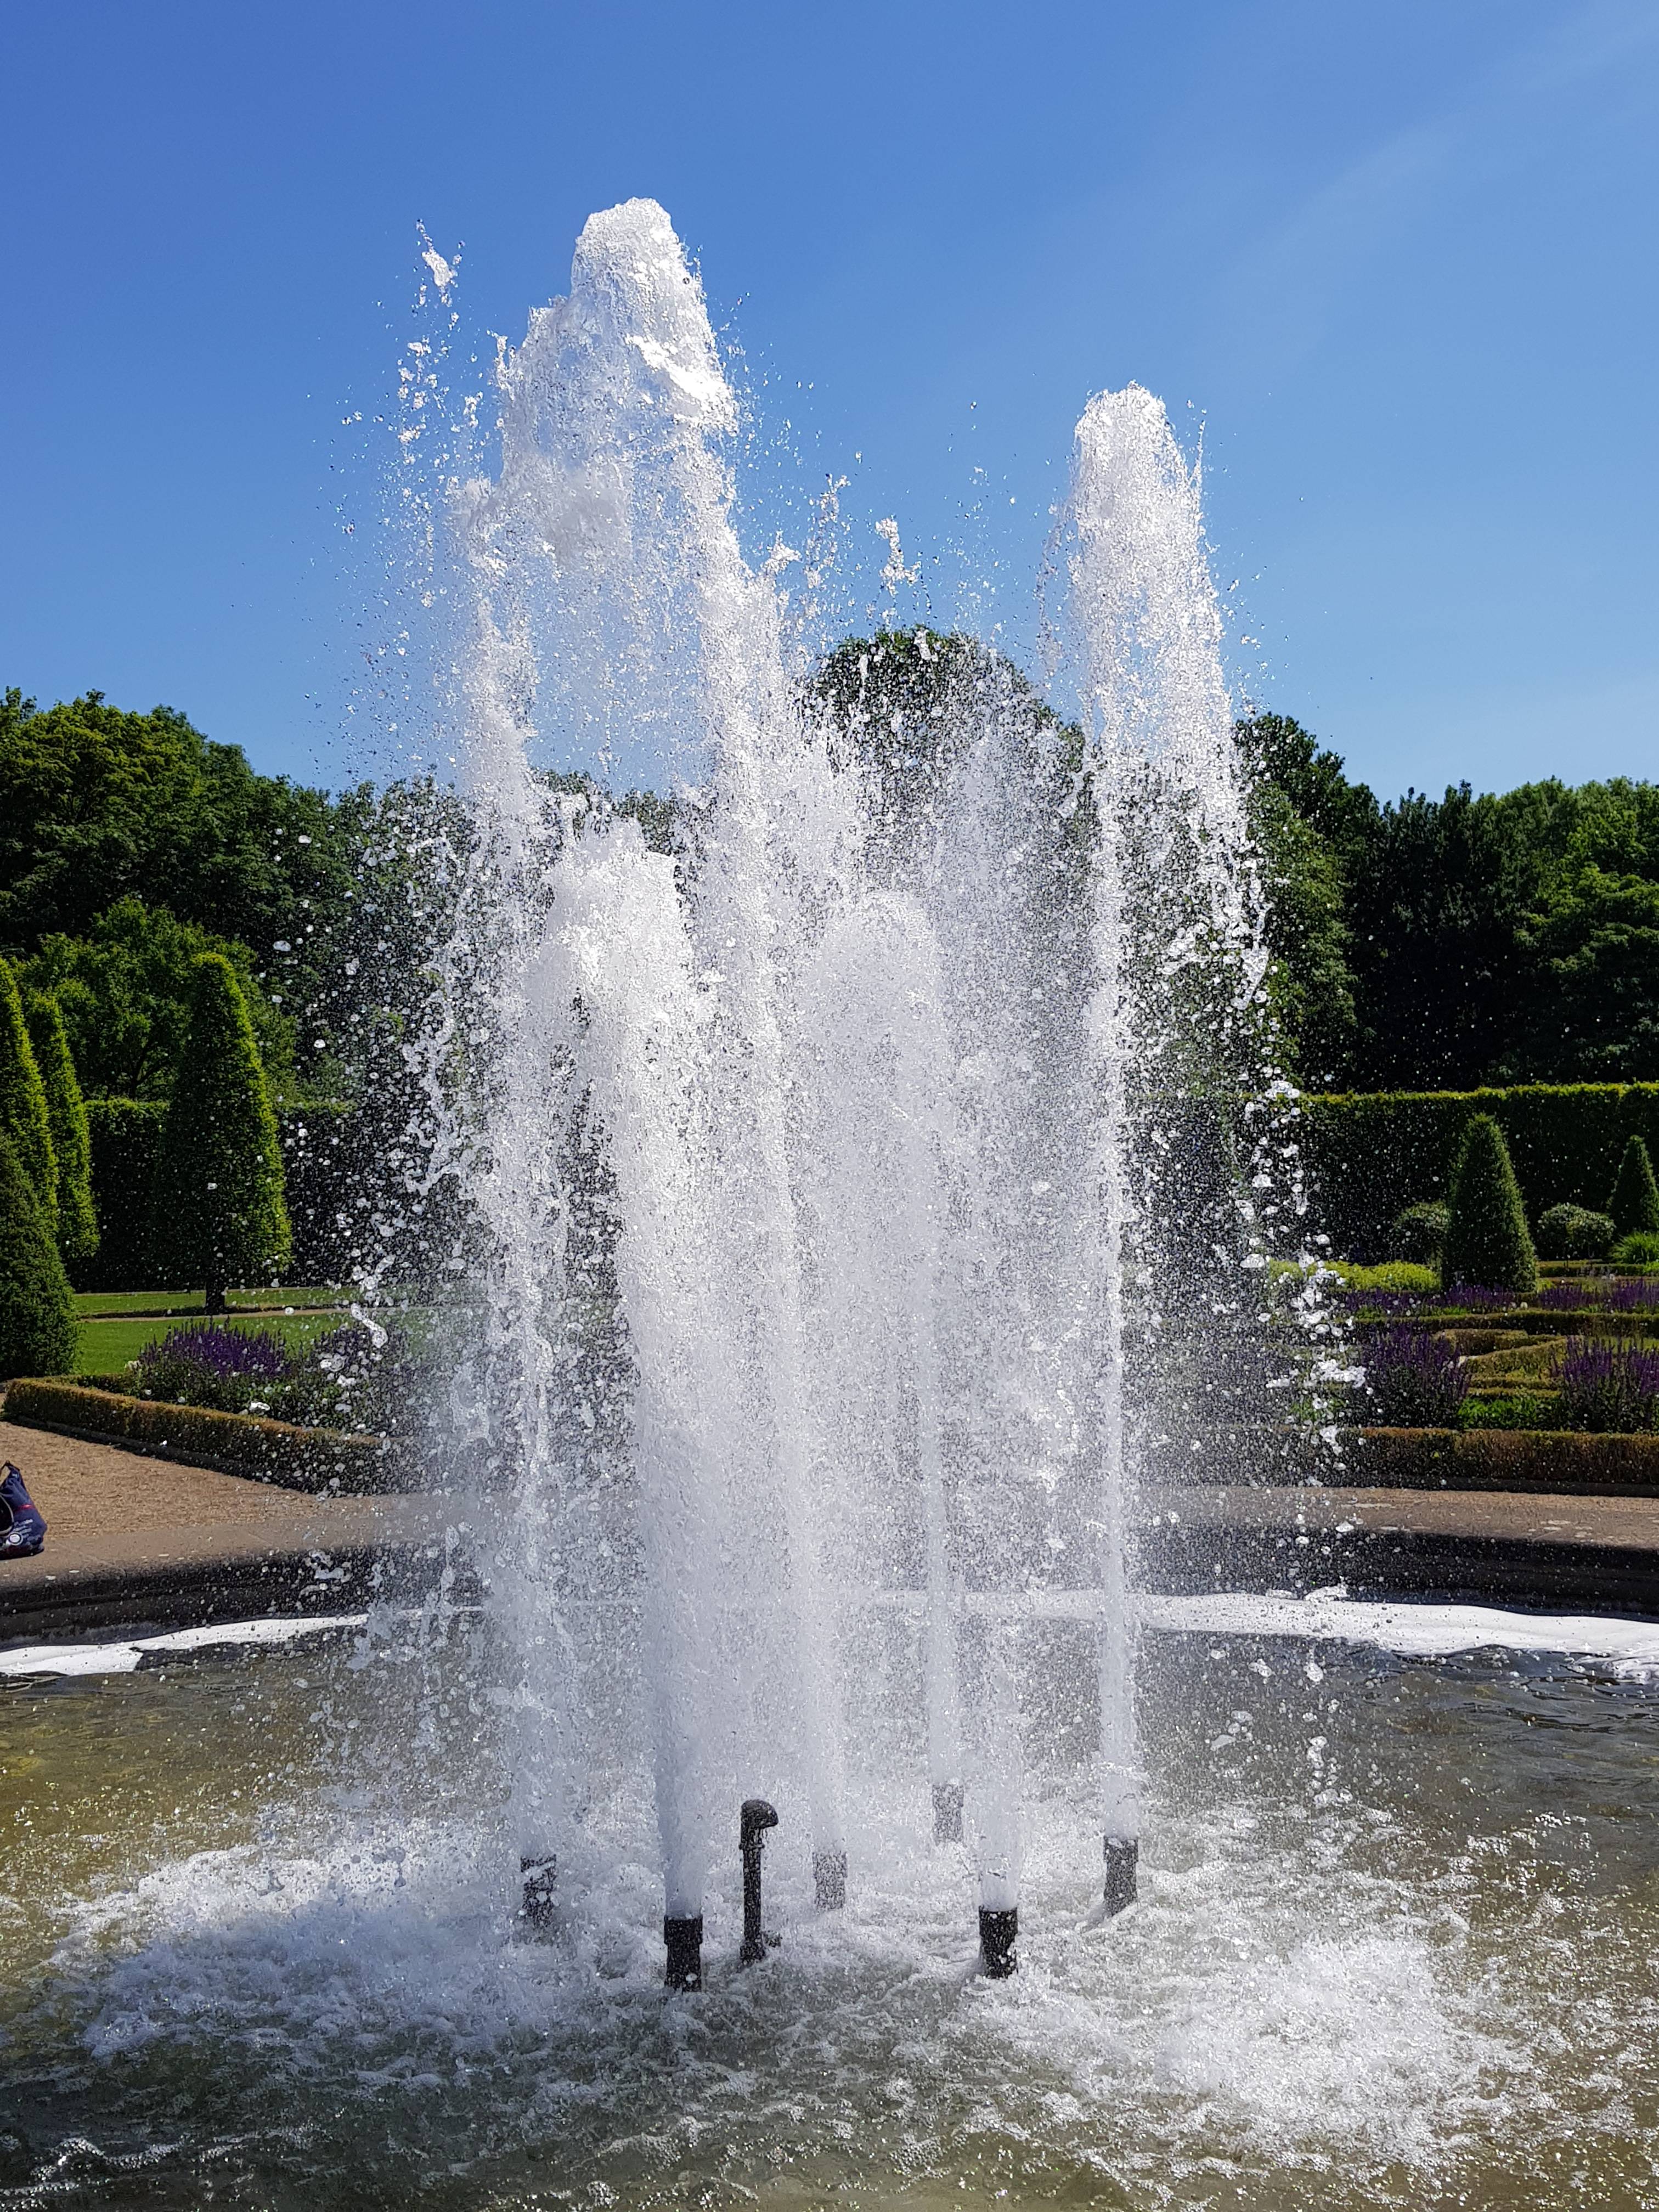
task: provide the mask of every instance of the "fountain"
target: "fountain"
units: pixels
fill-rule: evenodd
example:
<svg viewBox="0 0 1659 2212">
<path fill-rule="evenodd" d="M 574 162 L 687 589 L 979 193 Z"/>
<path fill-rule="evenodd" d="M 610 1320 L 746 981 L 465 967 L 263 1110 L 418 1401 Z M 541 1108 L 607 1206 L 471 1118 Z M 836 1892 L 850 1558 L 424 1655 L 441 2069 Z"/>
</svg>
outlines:
<svg viewBox="0 0 1659 2212">
<path fill-rule="evenodd" d="M 1271 1370 L 1256 1286 L 1303 1222 L 1270 1061 L 1258 905 L 1193 476 L 1149 394 L 1103 393 L 1085 410 L 1044 579 L 1045 690 L 972 641 L 895 623 L 821 658 L 830 540 L 744 559 L 728 448 L 738 418 L 695 282 L 661 210 L 634 201 L 586 226 L 569 289 L 501 360 L 498 458 L 460 411 L 433 520 L 426 614 L 463 610 L 440 703 L 467 801 L 432 833 L 454 923 L 430 950 L 431 1022 L 407 1046 L 425 1087 L 427 1224 L 456 1224 L 431 1322 L 452 1387 L 432 1462 L 454 1494 L 443 1577 L 423 1608 L 0 1653 L 0 1819 L 8 1838 L 0 2191 L 20 2203 L 627 2203 L 1075 2202 L 1276 2211 L 1651 2205 L 1659 2099 L 1651 1957 L 1659 1938 L 1659 1635 L 1640 1626 L 1282 1593 L 1150 1595 L 1133 1572 L 1148 1474 L 1237 1468 Z M 672 807 L 616 795 L 656 781 Z"/>
<path fill-rule="evenodd" d="M 1132 1388 L 1126 1313 L 1176 1295 L 1155 1225 L 1133 1199 L 1157 1122 L 1197 1088 L 1232 1081 L 1261 977 L 1244 816 L 1194 483 L 1157 401 L 1136 388 L 1091 401 L 1055 543 L 1054 675 L 1072 670 L 1081 724 L 1068 726 L 990 656 L 920 634 L 871 648 L 943 659 L 918 774 L 891 776 L 879 665 L 837 701 L 811 685 L 788 618 L 787 547 L 756 569 L 740 554 L 725 443 L 737 420 L 696 285 L 662 210 L 641 200 L 592 218 L 577 246 L 569 297 L 533 314 L 524 344 L 502 356 L 500 471 L 459 480 L 447 501 L 476 617 L 457 753 L 479 833 L 438 1036 L 475 1040 L 442 1103 L 487 1244 L 483 1419 L 506 1452 L 514 1548 L 496 1601 L 524 1667 L 517 1778 L 526 1869 L 566 1858 L 607 1728 L 581 1686 L 627 1646 L 648 1707 L 671 1983 L 696 1987 L 713 1833 L 762 1785 L 803 1817 L 820 1909 L 842 1905 L 848 1876 L 849 1678 L 914 1620 L 934 1840 L 975 1835 L 988 1972 L 1010 1969 L 1019 1897 L 1019 1620 L 1036 1604 L 1060 1605 L 1093 1640 L 1105 1912 L 1133 1901 L 1140 1820 L 1127 1554 L 1133 1428 L 1147 1417 L 1155 1361 Z M 577 1297 L 572 1175 L 579 1125 L 603 1155 L 614 1194 L 615 1297 L 629 1416 L 625 1469 L 572 1467 L 570 1365 L 556 1350 Z M 537 775 L 549 759 L 635 757 L 647 744 L 678 793 L 672 851 L 655 851 L 601 785 L 571 795 Z M 594 1499 L 611 1475 L 628 1491 L 637 1569 L 627 1592 L 596 1606 L 593 1546 L 618 1542 Z"/>
</svg>

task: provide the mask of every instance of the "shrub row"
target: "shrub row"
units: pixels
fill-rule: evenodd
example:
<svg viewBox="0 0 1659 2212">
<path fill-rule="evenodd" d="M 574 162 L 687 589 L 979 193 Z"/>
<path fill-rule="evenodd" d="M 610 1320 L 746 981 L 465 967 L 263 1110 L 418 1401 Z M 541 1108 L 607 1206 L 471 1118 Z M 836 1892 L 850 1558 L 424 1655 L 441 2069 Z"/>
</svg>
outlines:
<svg viewBox="0 0 1659 2212">
<path fill-rule="evenodd" d="M 1563 1204 L 1597 1210 L 1605 1207 L 1630 1136 L 1639 1134 L 1659 1158 L 1659 1083 L 1625 1085 L 1531 1085 L 1464 1092 L 1311 1095 L 1303 1099 L 1300 1139 L 1314 1213 L 1336 1250 L 1357 1255 L 1382 1251 L 1391 1222 L 1410 1204 L 1444 1199 L 1466 1126 L 1477 1114 L 1493 1115 L 1502 1129 L 1530 1218 Z"/>
<path fill-rule="evenodd" d="M 152 1205 L 166 1107 L 161 1101 L 93 1098 L 87 1100 L 93 1194 L 100 1229 L 100 1249 L 74 1273 L 77 1288 L 106 1291 L 157 1288 L 191 1289 L 200 1285 L 169 1283 L 152 1235 Z M 350 1271 L 352 1232 L 367 1178 L 356 1155 L 355 1114 L 345 1106 L 279 1109 L 276 1115 L 293 1244 L 288 1279 L 302 1283 L 345 1279 Z"/>
<path fill-rule="evenodd" d="M 53 1430 L 309 1492 L 383 1493 L 423 1487 L 416 1455 L 406 1443 L 296 1426 L 258 1417 L 167 1404 L 52 1379 L 19 1378 L 7 1387 L 3 1418 L 22 1425 Z"/>
<path fill-rule="evenodd" d="M 1583 1431 L 1368 1428 L 1349 1432 L 1342 1480 L 1391 1487 L 1471 1489 L 1620 1495 L 1659 1495 L 1659 1435 L 1587 1433 Z"/>
</svg>

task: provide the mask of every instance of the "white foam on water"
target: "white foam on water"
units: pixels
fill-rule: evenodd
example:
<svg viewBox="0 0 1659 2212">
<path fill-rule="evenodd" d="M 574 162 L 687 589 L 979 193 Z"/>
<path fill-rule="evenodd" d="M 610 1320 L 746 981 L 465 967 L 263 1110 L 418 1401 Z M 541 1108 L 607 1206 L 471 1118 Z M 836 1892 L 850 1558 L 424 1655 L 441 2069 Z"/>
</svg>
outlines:
<svg viewBox="0 0 1659 2212">
<path fill-rule="evenodd" d="M 1337 1641 L 1384 1649 L 1402 1656 L 1434 1658 L 1490 1648 L 1611 1663 L 1620 1674 L 1633 1679 L 1659 1678 L 1659 1624 L 1612 1616 L 1522 1613 L 1470 1604 L 1357 1600 L 1331 1592 L 1314 1592 L 1304 1597 L 1232 1593 L 1143 1596 L 1137 1601 L 1140 1620 L 1147 1627 L 1168 1631 Z"/>
<path fill-rule="evenodd" d="M 59 1643 L 19 1646 L 0 1651 L 0 1677 L 49 1675 L 64 1677 L 134 1672 L 149 1657 L 212 1650 L 287 1646 L 319 1636 L 362 1629 L 368 1624 L 367 1613 L 345 1616 L 270 1617 L 240 1622 L 207 1624 L 141 1638 L 76 1644 Z"/>
</svg>

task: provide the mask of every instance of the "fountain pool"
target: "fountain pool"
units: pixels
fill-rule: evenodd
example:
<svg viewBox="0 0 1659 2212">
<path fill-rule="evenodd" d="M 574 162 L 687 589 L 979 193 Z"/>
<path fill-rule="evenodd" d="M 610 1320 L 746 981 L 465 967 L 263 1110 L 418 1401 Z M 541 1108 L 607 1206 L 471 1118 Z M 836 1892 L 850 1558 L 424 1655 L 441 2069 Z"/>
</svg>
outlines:
<svg viewBox="0 0 1659 2212">
<path fill-rule="evenodd" d="M 440 1645 L 386 1623 L 281 1650 L 166 1654 L 125 1674 L 10 1680 L 0 1692 L 0 1818 L 8 1842 L 0 2203 L 176 2206 L 1079 2203 L 1132 2207 L 1646 2207 L 1655 2201 L 1659 2010 L 1659 1668 L 1479 1647 L 1428 1659 L 1319 1635 L 1250 1632 L 1248 1609 L 1224 1629 L 1150 1630 L 1142 1685 L 1147 1822 L 1137 1906 L 1091 1926 L 1090 1764 L 1047 1730 L 1029 1748 L 1021 1973 L 998 1984 L 974 1973 L 969 1849 L 932 1844 L 925 1773 L 856 1769 L 848 1778 L 852 1875 L 844 1912 L 814 1909 L 809 1837 L 781 1828 L 770 1844 L 768 1911 L 785 1939 L 763 1966 L 739 1971 L 737 1824 L 711 1879 L 704 1993 L 664 1996 L 656 1829 L 647 1788 L 614 1798 L 583 1870 L 584 1910 L 546 1938 L 526 1939 L 515 1917 L 501 1711 L 484 1632 L 460 1621 Z M 422 1735 L 423 1802 L 388 1814 Z M 1401 1608 L 1418 1631 L 1443 1609 Z M 1500 1620 L 1443 1639 L 1501 1635 Z"/>
</svg>

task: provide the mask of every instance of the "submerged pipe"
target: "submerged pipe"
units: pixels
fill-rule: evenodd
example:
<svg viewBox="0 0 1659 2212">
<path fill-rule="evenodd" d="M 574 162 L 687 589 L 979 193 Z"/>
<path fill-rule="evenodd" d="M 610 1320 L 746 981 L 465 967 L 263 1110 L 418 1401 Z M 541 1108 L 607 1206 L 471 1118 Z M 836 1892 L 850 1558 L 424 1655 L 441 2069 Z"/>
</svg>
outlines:
<svg viewBox="0 0 1659 2212">
<path fill-rule="evenodd" d="M 703 1936 L 703 1917 L 700 1914 L 688 1917 L 665 1917 L 662 1926 L 666 1950 L 665 1986 L 671 1990 L 697 1991 L 702 1988 L 702 1948 Z"/>
<path fill-rule="evenodd" d="M 1018 1960 L 1015 1946 L 1018 1934 L 1018 1909 L 994 1910 L 981 1907 L 979 1916 L 981 1970 L 987 1978 L 1008 1978 L 1017 1972 Z"/>
<path fill-rule="evenodd" d="M 1103 1896 L 1106 1917 L 1114 1917 L 1136 1900 L 1138 1872 L 1138 1839 L 1108 1834 L 1104 1838 L 1105 1870 Z"/>
<path fill-rule="evenodd" d="M 762 1857 L 766 1831 L 779 1826 L 779 1814 L 768 1801 L 753 1798 L 744 1801 L 740 1809 L 740 1851 L 742 1865 L 744 1902 L 744 1934 L 739 1962 L 745 1965 L 759 1962 L 765 1955 L 769 1944 L 762 1925 Z"/>
<path fill-rule="evenodd" d="M 552 1924 L 556 1914 L 557 1862 L 556 1856 L 521 1856 L 520 1867 L 521 1893 L 520 1915 L 532 1929 L 543 1929 Z"/>
</svg>

